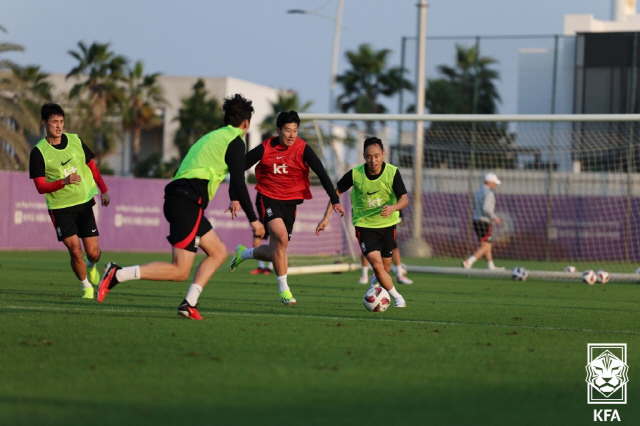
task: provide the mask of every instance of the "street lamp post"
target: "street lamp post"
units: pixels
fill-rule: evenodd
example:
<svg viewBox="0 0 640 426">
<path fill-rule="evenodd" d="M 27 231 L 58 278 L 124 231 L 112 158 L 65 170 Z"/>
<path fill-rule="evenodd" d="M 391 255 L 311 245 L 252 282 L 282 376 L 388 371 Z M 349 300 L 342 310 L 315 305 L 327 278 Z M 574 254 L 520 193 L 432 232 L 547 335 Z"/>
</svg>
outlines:
<svg viewBox="0 0 640 426">
<path fill-rule="evenodd" d="M 325 14 L 315 11 L 309 11 L 301 9 L 291 9 L 286 12 L 290 14 L 307 14 L 316 16 L 336 22 L 335 23 L 331 68 L 330 90 L 329 99 L 329 113 L 334 112 L 335 94 L 337 76 L 337 72 L 339 52 L 340 35 L 342 26 L 342 19 L 344 0 L 339 0 L 335 18 Z"/>
</svg>

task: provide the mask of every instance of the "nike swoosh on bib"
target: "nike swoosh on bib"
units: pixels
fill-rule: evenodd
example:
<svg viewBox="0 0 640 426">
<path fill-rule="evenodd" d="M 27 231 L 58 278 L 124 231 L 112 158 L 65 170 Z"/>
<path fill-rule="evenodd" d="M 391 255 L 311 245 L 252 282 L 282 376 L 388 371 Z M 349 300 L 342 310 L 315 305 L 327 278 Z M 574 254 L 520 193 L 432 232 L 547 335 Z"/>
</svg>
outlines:
<svg viewBox="0 0 640 426">
<path fill-rule="evenodd" d="M 372 192 L 367 192 L 367 195 L 372 195 L 380 191 L 380 190 Z"/>
<path fill-rule="evenodd" d="M 72 158 L 68 159 L 67 161 L 63 162 L 61 162 L 62 167 L 63 166 L 70 162 Z"/>
</svg>

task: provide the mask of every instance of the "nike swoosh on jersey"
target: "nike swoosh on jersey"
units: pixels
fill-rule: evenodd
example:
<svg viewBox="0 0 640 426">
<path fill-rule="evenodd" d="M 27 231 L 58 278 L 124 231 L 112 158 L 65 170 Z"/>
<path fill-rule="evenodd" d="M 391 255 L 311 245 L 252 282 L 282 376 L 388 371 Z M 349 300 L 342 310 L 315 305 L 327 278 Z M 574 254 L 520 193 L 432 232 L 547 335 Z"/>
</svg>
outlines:
<svg viewBox="0 0 640 426">
<path fill-rule="evenodd" d="M 276 159 L 281 159 L 285 156 L 276 156 Z"/>
<path fill-rule="evenodd" d="M 61 165 L 64 166 L 71 161 L 72 158 L 68 159 L 67 161 L 63 162 L 61 162 Z"/>
<path fill-rule="evenodd" d="M 380 190 L 372 192 L 367 192 L 367 195 L 372 195 L 380 191 Z"/>
</svg>

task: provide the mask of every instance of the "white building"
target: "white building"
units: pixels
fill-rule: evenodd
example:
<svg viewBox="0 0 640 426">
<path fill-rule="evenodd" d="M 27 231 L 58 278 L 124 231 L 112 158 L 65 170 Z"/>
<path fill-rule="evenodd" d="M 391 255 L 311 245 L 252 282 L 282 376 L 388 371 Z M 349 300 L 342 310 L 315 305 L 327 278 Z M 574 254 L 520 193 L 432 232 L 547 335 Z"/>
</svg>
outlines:
<svg viewBox="0 0 640 426">
<path fill-rule="evenodd" d="M 161 129 L 149 132 L 143 132 L 141 144 L 141 160 L 153 152 L 161 152 L 164 161 L 168 161 L 179 156 L 178 150 L 174 143 L 174 136 L 180 125 L 176 120 L 183 99 L 192 95 L 195 83 L 201 78 L 204 82 L 209 98 L 216 98 L 222 103 L 225 97 L 238 93 L 252 101 L 255 112 L 252 118 L 252 125 L 245 138 L 249 148 L 254 147 L 262 141 L 259 126 L 272 111 L 271 103 L 275 102 L 281 90 L 230 77 L 200 77 L 166 76 L 160 75 L 157 82 L 162 86 L 167 104 L 161 111 L 163 122 Z M 129 135 L 125 133 L 123 142 L 118 144 L 115 152 L 104 159 L 119 175 L 128 175 L 132 173 L 129 167 L 131 163 L 130 157 L 131 153 Z M 64 74 L 52 74 L 49 78 L 54 87 L 54 93 L 68 93 L 75 82 L 71 79 L 67 80 Z"/>
</svg>

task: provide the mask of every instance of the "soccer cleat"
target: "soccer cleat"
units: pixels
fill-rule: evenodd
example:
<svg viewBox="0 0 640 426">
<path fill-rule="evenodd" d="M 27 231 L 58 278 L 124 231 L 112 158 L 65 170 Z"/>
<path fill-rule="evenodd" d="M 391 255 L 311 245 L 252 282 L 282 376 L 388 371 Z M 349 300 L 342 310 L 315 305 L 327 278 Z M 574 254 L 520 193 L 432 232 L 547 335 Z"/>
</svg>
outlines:
<svg viewBox="0 0 640 426">
<path fill-rule="evenodd" d="M 359 282 L 359 284 L 364 284 L 362 285 L 369 283 L 369 277 L 365 276 L 364 277 L 360 277 Z"/>
<path fill-rule="evenodd" d="M 287 291 L 280 292 L 280 301 L 285 305 L 294 305 L 297 303 L 290 290 L 285 290 Z"/>
<path fill-rule="evenodd" d="M 413 281 L 407 277 L 405 276 L 397 276 L 397 282 L 401 284 L 408 285 L 414 284 L 413 283 Z"/>
<path fill-rule="evenodd" d="M 405 300 L 402 296 L 398 296 L 400 297 L 395 298 L 395 307 L 398 308 L 404 308 L 406 307 L 406 303 Z"/>
<path fill-rule="evenodd" d="M 229 270 L 230 272 L 234 272 L 243 260 L 241 256 L 242 252 L 247 249 L 244 245 L 240 244 L 236 246 L 235 254 L 232 258 L 229 264 Z"/>
<path fill-rule="evenodd" d="M 94 264 L 92 268 L 87 266 L 87 277 L 90 283 L 94 286 L 98 286 L 100 281 L 100 275 L 98 269 L 97 264 Z M 89 261 L 87 259 L 86 256 L 84 257 L 85 263 Z"/>
<path fill-rule="evenodd" d="M 262 274 L 267 275 L 271 274 L 271 270 L 267 268 L 257 268 L 255 269 L 250 271 L 250 274 L 255 275 Z"/>
<path fill-rule="evenodd" d="M 470 269 L 471 267 L 471 265 L 469 261 L 468 260 L 464 260 L 462 263 L 462 267 L 465 269 Z"/>
<path fill-rule="evenodd" d="M 203 320 L 202 316 L 198 313 L 197 305 L 194 307 L 189 305 L 187 301 L 183 299 L 183 301 L 178 308 L 178 316 L 182 318 L 188 319 L 199 320 Z"/>
<path fill-rule="evenodd" d="M 98 295 L 97 300 L 100 304 L 103 301 L 109 291 L 119 283 L 116 277 L 116 271 L 122 268 L 113 262 L 111 262 L 106 265 L 104 273 L 101 281 L 98 287 Z"/>
<path fill-rule="evenodd" d="M 87 288 L 83 288 L 83 294 L 82 298 L 85 299 L 93 299 L 94 297 L 94 289 L 93 287 L 89 287 Z"/>
</svg>

